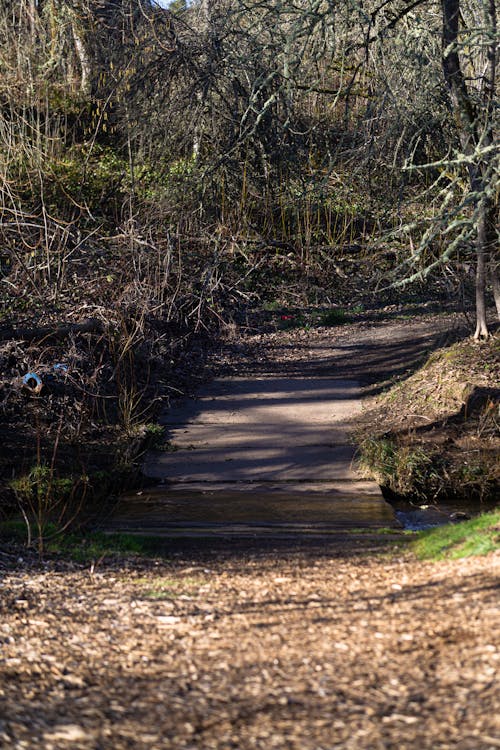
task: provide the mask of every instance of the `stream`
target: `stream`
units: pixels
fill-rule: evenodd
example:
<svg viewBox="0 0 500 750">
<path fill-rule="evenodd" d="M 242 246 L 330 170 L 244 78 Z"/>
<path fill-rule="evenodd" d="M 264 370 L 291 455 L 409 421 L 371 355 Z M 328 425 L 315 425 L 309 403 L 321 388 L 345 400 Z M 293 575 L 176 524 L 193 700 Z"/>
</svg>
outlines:
<svg viewBox="0 0 500 750">
<path fill-rule="evenodd" d="M 495 508 L 495 503 L 480 503 L 476 500 L 456 502 L 450 501 L 445 501 L 438 504 L 432 503 L 426 504 L 424 500 L 420 503 L 413 503 L 395 500 L 390 502 L 397 520 L 404 530 L 411 531 L 417 531 L 431 528 L 451 523 L 456 523 L 469 519 Z"/>
</svg>

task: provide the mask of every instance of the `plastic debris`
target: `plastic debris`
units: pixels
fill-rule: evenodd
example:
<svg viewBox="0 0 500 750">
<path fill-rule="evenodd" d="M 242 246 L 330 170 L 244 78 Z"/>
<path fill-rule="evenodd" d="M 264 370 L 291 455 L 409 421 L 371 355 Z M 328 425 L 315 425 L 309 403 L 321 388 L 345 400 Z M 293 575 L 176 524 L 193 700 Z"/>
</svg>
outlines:
<svg viewBox="0 0 500 750">
<path fill-rule="evenodd" d="M 42 380 L 39 375 L 33 372 L 29 372 L 23 377 L 22 381 L 23 385 L 27 387 L 30 391 L 38 395 L 42 390 L 43 384 Z"/>
<path fill-rule="evenodd" d="M 60 363 L 56 363 L 53 367 L 54 372 L 58 374 L 67 374 L 68 370 L 68 366 L 66 364 Z"/>
</svg>

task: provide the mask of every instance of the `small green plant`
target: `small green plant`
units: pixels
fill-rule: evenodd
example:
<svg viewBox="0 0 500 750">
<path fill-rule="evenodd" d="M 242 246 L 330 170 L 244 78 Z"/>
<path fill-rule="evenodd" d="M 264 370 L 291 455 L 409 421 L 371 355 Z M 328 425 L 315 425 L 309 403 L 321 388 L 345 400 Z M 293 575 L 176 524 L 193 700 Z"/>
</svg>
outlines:
<svg viewBox="0 0 500 750">
<path fill-rule="evenodd" d="M 40 554 L 43 553 L 46 538 L 63 532 L 69 526 L 79 513 L 89 485 L 89 478 L 84 475 L 77 477 L 56 477 L 53 466 L 40 463 L 32 467 L 28 473 L 10 482 L 10 487 L 14 493 L 26 526 L 27 536 L 27 545 L 31 546 L 33 539 L 33 529 L 35 529 L 37 547 Z"/>
<path fill-rule="evenodd" d="M 352 314 L 360 314 L 364 312 L 365 308 L 363 304 L 358 304 L 349 309 Z"/>
<path fill-rule="evenodd" d="M 269 312 L 275 312 L 279 311 L 282 307 L 282 304 L 276 300 L 272 300 L 265 303 L 264 303 L 263 307 L 264 311 Z"/>
<path fill-rule="evenodd" d="M 459 468 L 458 475 L 459 473 L 458 480 L 464 484 L 477 483 L 483 476 L 487 475 L 486 467 L 479 463 L 464 462 Z"/>
<path fill-rule="evenodd" d="M 162 445 L 163 441 L 164 433 L 164 428 L 160 425 L 156 423 L 147 423 L 144 427 L 145 437 L 149 448 L 158 448 Z"/>
<path fill-rule="evenodd" d="M 347 322 L 347 317 L 344 309 L 340 308 L 333 308 L 321 312 L 318 318 L 318 326 L 330 327 L 343 324 Z"/>
</svg>

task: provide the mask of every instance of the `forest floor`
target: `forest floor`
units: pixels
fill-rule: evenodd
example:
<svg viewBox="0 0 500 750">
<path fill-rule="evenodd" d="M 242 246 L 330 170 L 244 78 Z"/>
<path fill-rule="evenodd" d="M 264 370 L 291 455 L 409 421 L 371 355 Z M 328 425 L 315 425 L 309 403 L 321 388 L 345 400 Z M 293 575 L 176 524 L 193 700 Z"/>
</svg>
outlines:
<svg viewBox="0 0 500 750">
<path fill-rule="evenodd" d="M 496 679 L 499 652 L 498 599 L 499 554 L 442 562 L 421 562 L 408 552 L 402 536 L 352 533 L 333 534 L 329 541 L 204 542 L 176 540 L 163 555 L 150 559 L 124 555 L 80 565 L 49 556 L 45 563 L 6 545 L 0 555 L 0 746 L 18 749 L 71 750 L 125 749 L 226 750 L 285 748 L 292 750 L 489 750 L 500 747 L 498 719 L 500 699 Z M 342 328 L 259 332 L 225 344 L 214 356 L 212 370 L 220 374 L 294 372 L 360 377 L 368 398 L 379 397 L 396 378 L 410 378 L 424 358 L 448 337 L 461 338 L 459 320 L 436 316 L 418 321 L 359 322 Z"/>
<path fill-rule="evenodd" d="M 23 565 L 1 556 L 0 746 L 13 748 L 94 750 L 108 748 L 201 749 L 386 750 L 491 750 L 499 747 L 498 722 L 500 698 L 497 684 L 499 635 L 497 587 L 499 554 L 448 562 L 419 562 L 407 553 L 384 544 L 384 539 L 345 535 L 327 545 L 261 549 L 238 545 L 230 549 L 178 549 L 165 560 L 133 560 L 82 567 L 65 563 Z"/>
</svg>

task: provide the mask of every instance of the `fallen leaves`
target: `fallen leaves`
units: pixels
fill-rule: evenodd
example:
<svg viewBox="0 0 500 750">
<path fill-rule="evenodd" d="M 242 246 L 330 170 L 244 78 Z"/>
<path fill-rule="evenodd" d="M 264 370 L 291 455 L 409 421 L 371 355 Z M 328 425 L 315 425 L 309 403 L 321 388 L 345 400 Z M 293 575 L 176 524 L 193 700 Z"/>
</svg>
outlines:
<svg viewBox="0 0 500 750">
<path fill-rule="evenodd" d="M 498 699 L 494 678 L 498 667 L 498 617 L 494 589 L 499 556 L 438 564 L 421 563 L 399 558 L 358 556 L 345 546 L 330 555 L 304 551 L 223 554 L 210 560 L 210 569 L 179 557 L 135 571 L 132 564 L 91 576 L 85 570 L 31 572 L 19 570 L 5 576 L 0 588 L 4 609 L 0 632 L 0 703 L 3 720 L 0 737 L 11 748 L 93 749 L 98 747 L 205 750 L 289 748 L 293 750 L 444 749 L 477 750 L 496 746 L 481 738 L 495 737 Z M 168 601 L 147 596 L 161 585 L 168 587 Z M 22 593 L 30 592 L 28 613 L 15 605 Z"/>
</svg>

